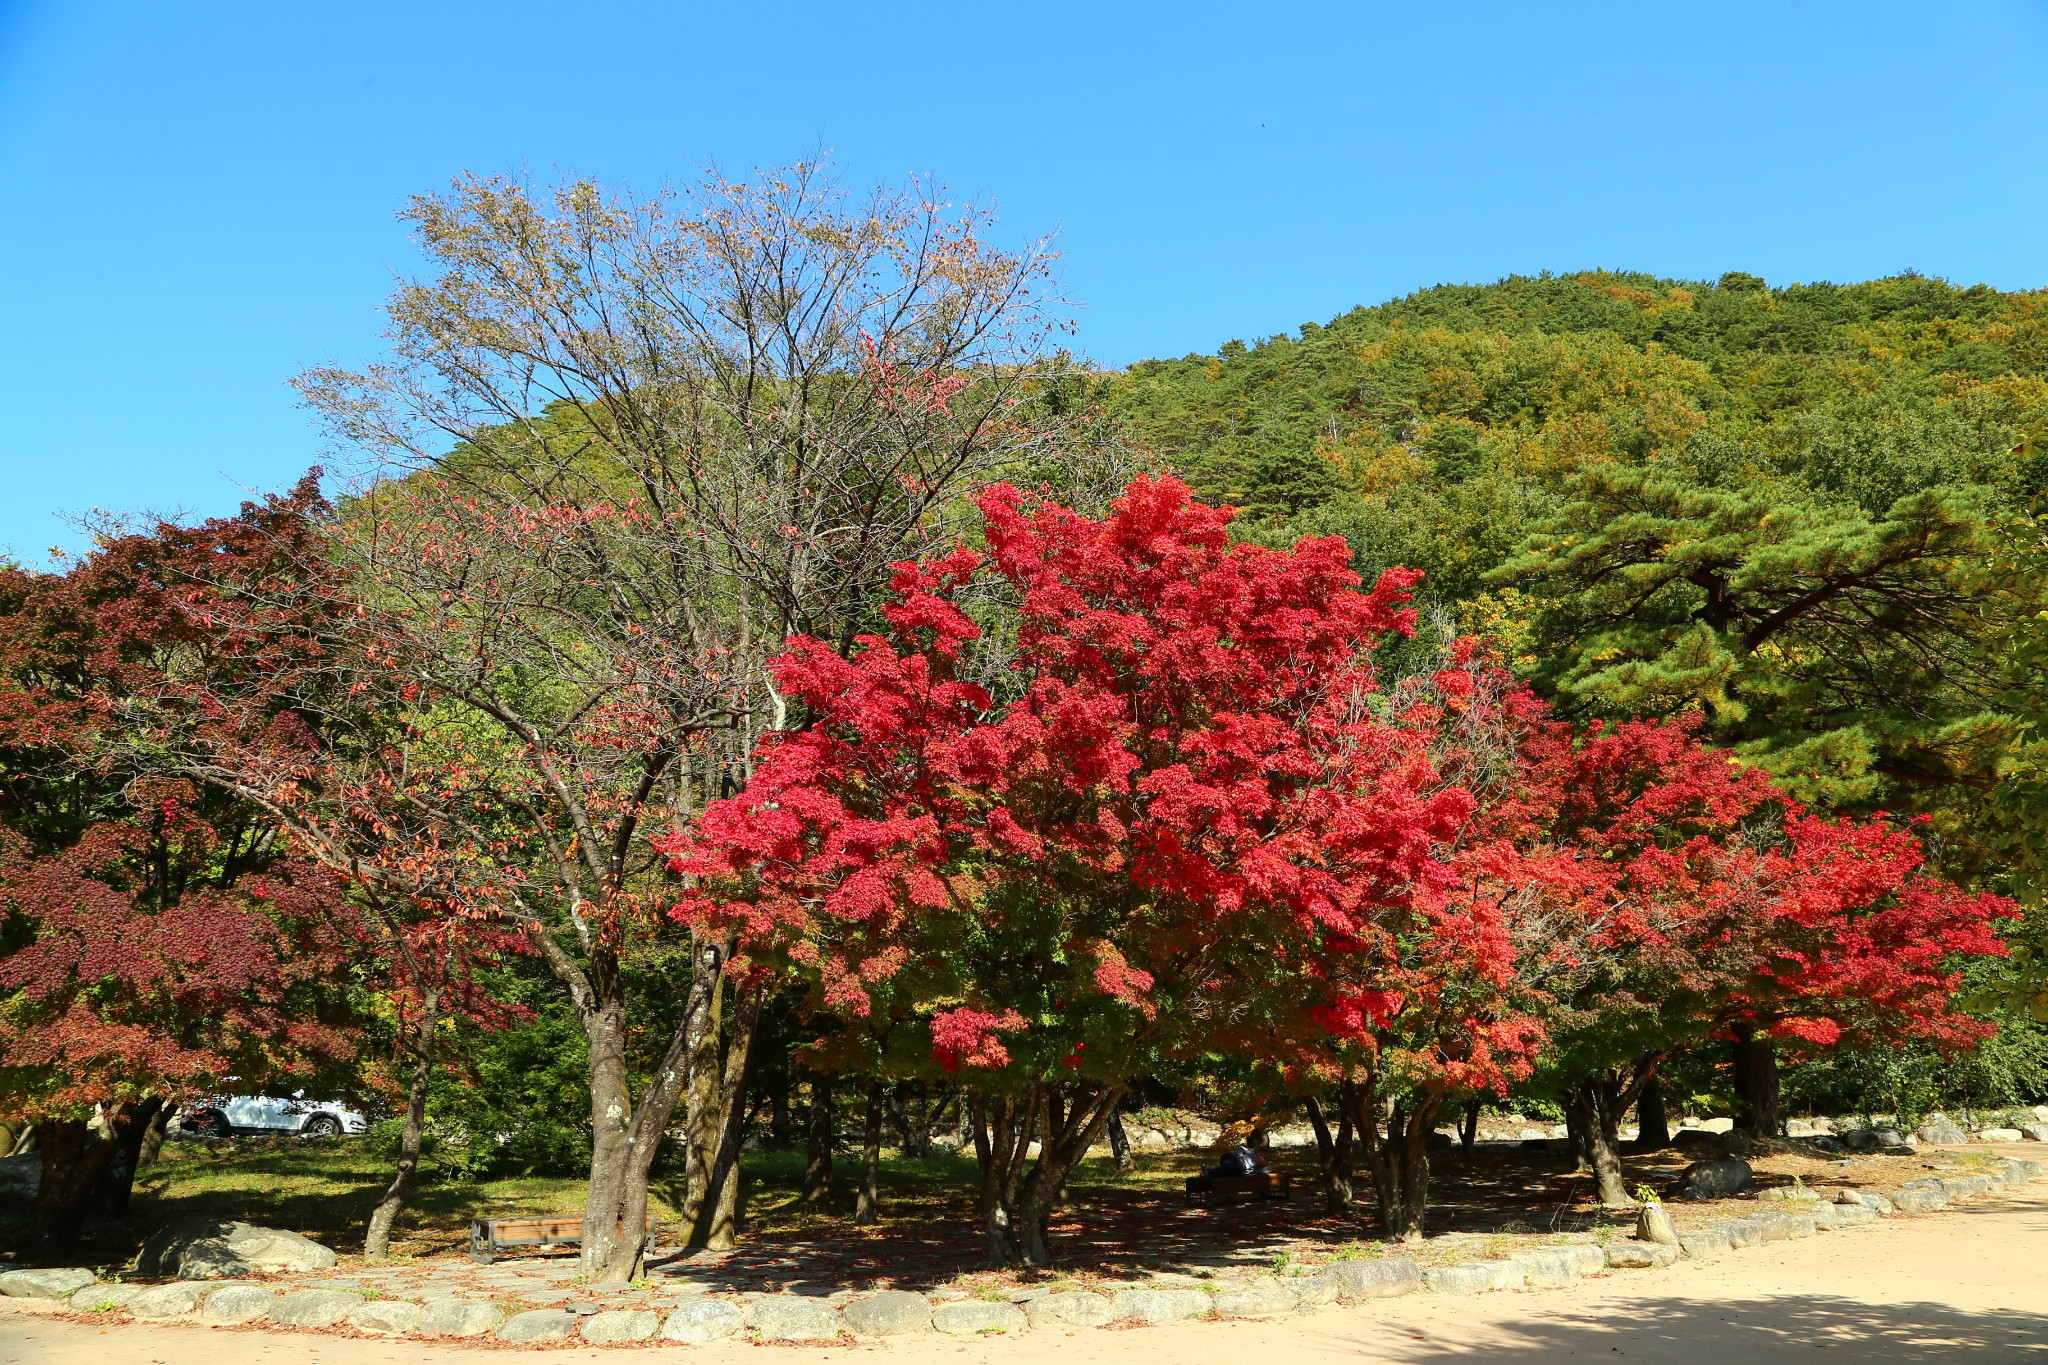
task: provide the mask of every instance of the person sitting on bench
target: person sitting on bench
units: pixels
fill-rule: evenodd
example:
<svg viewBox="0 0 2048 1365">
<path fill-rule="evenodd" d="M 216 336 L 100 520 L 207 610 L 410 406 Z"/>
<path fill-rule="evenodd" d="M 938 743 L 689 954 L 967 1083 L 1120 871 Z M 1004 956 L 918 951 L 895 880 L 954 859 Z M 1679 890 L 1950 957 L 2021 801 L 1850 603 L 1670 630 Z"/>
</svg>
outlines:
<svg viewBox="0 0 2048 1365">
<path fill-rule="evenodd" d="M 1237 1178 L 1270 1173 L 1270 1166 L 1264 1156 L 1245 1144 L 1240 1144 L 1225 1152 L 1216 1169 L 1203 1171 L 1204 1176 L 1226 1178 Z"/>
</svg>

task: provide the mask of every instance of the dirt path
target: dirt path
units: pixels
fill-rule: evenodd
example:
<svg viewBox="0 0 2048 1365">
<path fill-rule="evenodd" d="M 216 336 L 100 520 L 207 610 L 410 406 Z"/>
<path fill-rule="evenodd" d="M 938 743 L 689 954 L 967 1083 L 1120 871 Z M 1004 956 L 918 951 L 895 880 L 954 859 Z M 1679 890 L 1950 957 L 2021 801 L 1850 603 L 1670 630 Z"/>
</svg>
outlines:
<svg viewBox="0 0 2048 1365">
<path fill-rule="evenodd" d="M 1664 1272 L 1620 1274 L 1564 1289 L 1454 1299 L 1425 1295 L 1275 1322 L 1183 1322 L 1129 1331 L 1035 1332 L 1018 1338 L 963 1341 L 929 1336 L 893 1345 L 819 1348 L 731 1346 L 642 1348 L 723 1365 L 817 1365 L 863 1356 L 870 1365 L 1127 1365 L 1137 1361 L 1193 1365 L 1306 1365 L 1326 1361 L 1429 1364 L 1508 1358 L 1518 1362 L 1609 1360 L 1737 1365 L 1821 1361 L 2048 1361 L 2048 1200 L 2022 1199 L 1913 1219 L 1888 1219 L 1873 1228 L 1757 1247 L 1710 1263 L 1685 1263 Z M 516 1350 L 401 1343 L 318 1334 L 139 1324 L 92 1327 L 7 1311 L 0 1299 L 0 1365 L 391 1365 L 457 1365 L 621 1361 L 610 1349 Z"/>
</svg>

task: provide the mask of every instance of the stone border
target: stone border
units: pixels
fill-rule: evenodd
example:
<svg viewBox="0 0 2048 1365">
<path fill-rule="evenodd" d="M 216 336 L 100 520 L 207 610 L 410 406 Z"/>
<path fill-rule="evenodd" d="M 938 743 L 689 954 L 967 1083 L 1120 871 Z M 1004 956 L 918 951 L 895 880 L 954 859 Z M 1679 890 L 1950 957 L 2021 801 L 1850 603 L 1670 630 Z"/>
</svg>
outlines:
<svg viewBox="0 0 2048 1365">
<path fill-rule="evenodd" d="M 1406 1256 L 1331 1261 L 1318 1271 L 1228 1288 L 1194 1287 L 1185 1278 L 1106 1293 L 1036 1289 L 1000 1299 L 956 1298 L 940 1301 L 909 1291 L 888 1290 L 836 1306 L 821 1298 L 769 1294 L 745 1303 L 706 1295 L 668 1312 L 614 1309 L 585 1314 L 555 1307 L 507 1315 L 491 1304 L 448 1295 L 421 1303 L 336 1289 L 305 1289 L 282 1294 L 252 1282 L 182 1281 L 153 1286 L 98 1283 L 89 1269 L 29 1270 L 0 1274 L 0 1290 L 17 1310 L 61 1314 L 124 1312 L 133 1320 L 345 1329 L 377 1337 L 484 1339 L 519 1345 L 573 1340 L 582 1344 L 876 1341 L 929 1332 L 962 1337 L 1052 1329 L 1145 1325 L 1198 1317 L 1268 1318 L 1419 1292 L 1462 1295 L 1561 1285 L 1616 1269 L 1657 1269 L 1683 1258 L 1710 1259 L 1738 1249 L 1871 1224 L 1882 1215 L 1923 1215 L 2032 1182 L 2043 1173 L 2043 1162 L 1999 1157 L 1985 1174 L 1911 1182 L 1890 1194 L 1841 1189 L 1832 1202 L 1802 1187 L 1764 1191 L 1778 1207 L 1689 1230 L 1670 1243 L 1629 1239 L 1526 1249 L 1504 1259 L 1422 1267 Z"/>
</svg>

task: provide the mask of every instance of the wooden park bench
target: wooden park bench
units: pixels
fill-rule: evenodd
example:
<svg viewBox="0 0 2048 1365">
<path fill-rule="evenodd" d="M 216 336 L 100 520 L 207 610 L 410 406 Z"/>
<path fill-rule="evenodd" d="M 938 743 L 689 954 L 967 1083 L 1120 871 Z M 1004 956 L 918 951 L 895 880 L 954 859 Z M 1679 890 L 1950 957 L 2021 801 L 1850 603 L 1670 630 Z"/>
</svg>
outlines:
<svg viewBox="0 0 2048 1365">
<path fill-rule="evenodd" d="M 1286 1200 L 1291 1199 L 1291 1179 L 1286 1176 L 1268 1173 L 1236 1177 L 1201 1175 L 1188 1177 L 1185 1182 L 1185 1195 L 1191 1201 L 1200 1195 L 1205 1201 L 1212 1196 L 1241 1194 L 1247 1197 Z"/>
<path fill-rule="evenodd" d="M 526 1217 L 522 1218 L 477 1219 L 472 1222 L 470 1256 L 471 1260 L 488 1266 L 503 1249 L 514 1247 L 537 1247 L 549 1249 L 562 1245 L 581 1245 L 584 1219 L 576 1217 Z M 646 1248 L 651 1251 L 655 1241 L 656 1219 L 650 1211 L 646 1226 Z"/>
</svg>

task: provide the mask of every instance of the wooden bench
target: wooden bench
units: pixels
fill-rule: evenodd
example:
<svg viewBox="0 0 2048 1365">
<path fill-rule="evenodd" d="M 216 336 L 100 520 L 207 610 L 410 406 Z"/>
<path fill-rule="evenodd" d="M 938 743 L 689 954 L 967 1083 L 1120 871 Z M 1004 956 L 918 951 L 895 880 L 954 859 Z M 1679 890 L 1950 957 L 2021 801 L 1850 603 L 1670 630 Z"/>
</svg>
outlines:
<svg viewBox="0 0 2048 1365">
<path fill-rule="evenodd" d="M 1291 1199 L 1291 1182 L 1290 1177 L 1268 1173 L 1255 1175 L 1233 1177 L 1202 1175 L 1187 1177 L 1185 1184 L 1185 1194 L 1190 1201 L 1201 1195 L 1204 1199 L 1217 1194 L 1242 1194 L 1250 1197 L 1285 1200 Z"/>
<path fill-rule="evenodd" d="M 552 1247 L 560 1245 L 581 1245 L 584 1219 L 576 1217 L 528 1217 L 497 1219 L 477 1219 L 472 1222 L 470 1257 L 473 1262 L 489 1265 L 502 1250 L 513 1247 Z M 656 1221 L 651 1211 L 647 1217 L 645 1247 L 651 1251 L 655 1241 Z"/>
</svg>

